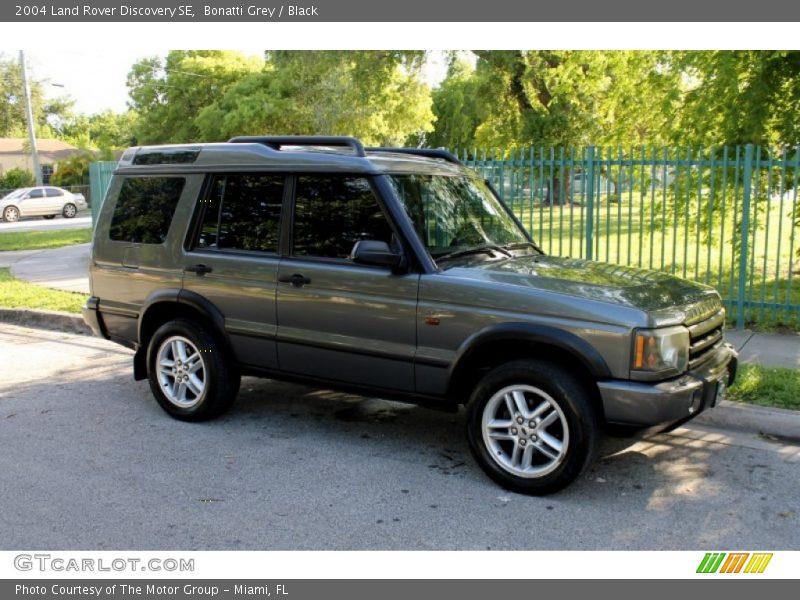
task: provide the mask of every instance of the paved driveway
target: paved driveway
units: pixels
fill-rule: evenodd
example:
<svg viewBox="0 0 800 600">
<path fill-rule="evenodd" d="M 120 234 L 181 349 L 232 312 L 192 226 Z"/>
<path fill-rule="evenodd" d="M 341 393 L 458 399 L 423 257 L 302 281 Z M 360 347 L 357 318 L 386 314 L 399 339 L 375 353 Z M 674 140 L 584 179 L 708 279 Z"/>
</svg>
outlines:
<svg viewBox="0 0 800 600">
<path fill-rule="evenodd" d="M 463 414 L 452 415 L 373 399 L 248 378 L 233 411 L 215 422 L 188 425 L 168 418 L 151 397 L 147 383 L 131 380 L 131 352 L 99 339 L 0 324 L 0 500 L 0 548 L 180 550 L 233 549 L 795 549 L 800 547 L 799 513 L 800 448 L 750 435 L 693 426 L 646 441 L 607 442 L 600 461 L 582 480 L 558 495 L 542 498 L 527 497 L 500 490 L 476 467 L 465 444 Z"/>
</svg>

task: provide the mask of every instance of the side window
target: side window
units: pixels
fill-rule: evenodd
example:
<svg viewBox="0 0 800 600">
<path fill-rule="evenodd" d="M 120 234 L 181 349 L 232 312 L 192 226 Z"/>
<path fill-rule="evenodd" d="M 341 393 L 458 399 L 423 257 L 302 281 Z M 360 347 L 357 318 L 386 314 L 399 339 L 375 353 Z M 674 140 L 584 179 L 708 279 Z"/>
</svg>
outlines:
<svg viewBox="0 0 800 600">
<path fill-rule="evenodd" d="M 110 229 L 110 240 L 134 243 L 159 244 L 164 242 L 176 207 L 185 183 L 184 177 L 129 177 L 123 181 L 113 214 Z"/>
<path fill-rule="evenodd" d="M 199 249 L 225 249 L 277 253 L 280 225 L 280 219 L 285 181 L 285 176 L 272 174 L 243 174 L 241 175 L 219 175 L 212 180 L 211 193 L 207 199 L 199 234 L 195 247 Z"/>
<path fill-rule="evenodd" d="M 28 195 L 29 198 L 41 198 L 45 196 L 44 191 L 44 190 L 40 188 L 36 188 L 36 189 L 31 190 Z"/>
<path fill-rule="evenodd" d="M 52 197 L 63 196 L 64 194 L 63 190 L 62 190 L 58 188 L 46 188 L 46 193 L 47 197 Z"/>
<path fill-rule="evenodd" d="M 373 240 L 391 243 L 392 231 L 366 179 L 357 177 L 311 175 L 298 177 L 297 183 L 293 235 L 293 255 L 345 259 L 349 256 L 355 243 L 361 240 Z"/>
</svg>

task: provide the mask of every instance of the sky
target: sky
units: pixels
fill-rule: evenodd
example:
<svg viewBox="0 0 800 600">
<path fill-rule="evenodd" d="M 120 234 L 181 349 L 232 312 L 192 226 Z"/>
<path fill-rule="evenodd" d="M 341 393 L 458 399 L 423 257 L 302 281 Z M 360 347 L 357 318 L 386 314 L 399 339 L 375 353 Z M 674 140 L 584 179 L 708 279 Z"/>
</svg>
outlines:
<svg viewBox="0 0 800 600">
<path fill-rule="evenodd" d="M 74 110 L 79 113 L 93 114 L 107 110 L 121 112 L 126 110 L 128 98 L 126 84 L 127 73 L 135 62 L 144 57 L 166 54 L 166 50 L 143 51 L 137 48 L 129 49 L 120 46 L 112 51 L 98 51 L 90 49 L 48 48 L 26 50 L 26 59 L 31 79 L 42 81 L 47 97 L 67 95 L 75 101 Z M 426 78 L 431 85 L 435 85 L 444 77 L 447 67 L 443 51 L 431 52 L 426 70 Z M 245 54 L 261 56 L 264 49 L 256 48 L 240 48 Z M 18 50 L 0 50 L 3 58 L 18 57 Z"/>
</svg>

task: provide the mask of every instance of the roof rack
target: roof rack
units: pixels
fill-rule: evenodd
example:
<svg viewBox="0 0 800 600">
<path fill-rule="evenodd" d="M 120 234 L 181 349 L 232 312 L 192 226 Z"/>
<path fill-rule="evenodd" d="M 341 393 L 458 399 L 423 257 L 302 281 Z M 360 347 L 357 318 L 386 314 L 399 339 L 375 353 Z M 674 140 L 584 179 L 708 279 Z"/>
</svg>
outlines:
<svg viewBox="0 0 800 600">
<path fill-rule="evenodd" d="M 317 146 L 340 147 L 348 147 L 352 149 L 356 157 L 366 157 L 365 150 L 361 142 L 357 138 L 342 136 L 237 136 L 230 139 L 228 143 L 256 143 L 263 144 L 275 150 L 280 150 L 282 146 Z"/>
<path fill-rule="evenodd" d="M 389 152 L 413 155 L 425 157 L 442 159 L 448 162 L 459 165 L 463 163 L 454 155 L 449 151 L 442 149 L 401 148 L 383 147 L 369 147 L 365 150 L 373 152 Z"/>
</svg>

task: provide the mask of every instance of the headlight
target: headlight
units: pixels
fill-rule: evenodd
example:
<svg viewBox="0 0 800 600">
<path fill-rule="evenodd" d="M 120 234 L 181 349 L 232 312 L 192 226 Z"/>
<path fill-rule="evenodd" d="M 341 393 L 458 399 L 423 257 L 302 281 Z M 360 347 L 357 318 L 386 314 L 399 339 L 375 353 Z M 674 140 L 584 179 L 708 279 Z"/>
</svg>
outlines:
<svg viewBox="0 0 800 600">
<path fill-rule="evenodd" d="M 653 373 L 665 371 L 676 371 L 676 374 L 684 372 L 688 366 L 689 346 L 690 339 L 688 330 L 681 326 L 650 330 L 637 330 L 634 339 L 632 369 L 636 371 L 643 371 Z"/>
</svg>

